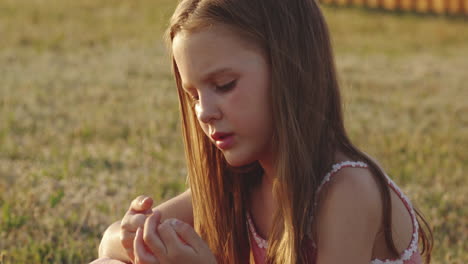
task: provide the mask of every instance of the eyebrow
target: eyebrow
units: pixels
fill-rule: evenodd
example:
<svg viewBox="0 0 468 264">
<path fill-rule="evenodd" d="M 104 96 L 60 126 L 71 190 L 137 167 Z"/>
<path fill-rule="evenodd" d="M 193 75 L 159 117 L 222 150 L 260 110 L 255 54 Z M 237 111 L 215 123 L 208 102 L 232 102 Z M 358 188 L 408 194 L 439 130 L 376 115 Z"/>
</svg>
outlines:
<svg viewBox="0 0 468 264">
<path fill-rule="evenodd" d="M 222 68 L 216 69 L 203 75 L 206 76 L 202 78 L 202 82 L 206 82 L 212 79 L 217 75 L 227 72 L 232 71 L 232 68 L 228 67 L 224 67 Z M 190 84 L 182 83 L 182 88 L 187 91 L 194 89 L 192 85 Z"/>
</svg>

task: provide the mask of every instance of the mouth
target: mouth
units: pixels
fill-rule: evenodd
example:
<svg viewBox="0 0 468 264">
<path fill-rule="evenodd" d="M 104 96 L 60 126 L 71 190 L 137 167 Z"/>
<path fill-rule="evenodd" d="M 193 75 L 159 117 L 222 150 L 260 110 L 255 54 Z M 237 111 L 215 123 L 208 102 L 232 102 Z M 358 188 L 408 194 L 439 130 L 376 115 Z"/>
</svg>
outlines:
<svg viewBox="0 0 468 264">
<path fill-rule="evenodd" d="M 228 137 L 232 135 L 231 133 L 230 135 L 228 135 L 220 136 L 217 141 L 221 141 Z"/>
<path fill-rule="evenodd" d="M 222 133 L 218 132 L 216 133 L 215 133 L 211 136 L 213 140 L 214 140 L 217 147 L 224 150 L 228 149 L 232 147 L 234 143 L 234 134 L 232 133 Z"/>
<path fill-rule="evenodd" d="M 233 135 L 233 133 L 218 132 L 211 134 L 211 138 L 216 141 L 221 141 Z"/>
</svg>

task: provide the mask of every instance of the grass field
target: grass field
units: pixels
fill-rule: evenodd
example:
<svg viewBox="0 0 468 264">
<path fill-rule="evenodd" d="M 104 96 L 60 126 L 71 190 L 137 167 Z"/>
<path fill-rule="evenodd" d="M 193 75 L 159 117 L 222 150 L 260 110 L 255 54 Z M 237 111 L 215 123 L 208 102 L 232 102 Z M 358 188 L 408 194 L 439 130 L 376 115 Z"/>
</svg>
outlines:
<svg viewBox="0 0 468 264">
<path fill-rule="evenodd" d="M 176 1 L 162 0 L 119 1 L 1 0 L 0 8 L 0 263 L 85 263 L 97 257 L 97 249 L 102 233 L 110 223 L 122 217 L 132 199 L 140 194 L 149 194 L 159 202 L 185 190 L 184 164 L 176 94 L 161 33 Z M 467 209 L 468 135 L 468 21 L 462 19 L 325 7 L 324 11 L 331 29 L 346 107 L 346 124 L 354 142 L 381 162 L 387 171 L 424 213 L 434 229 L 435 241 L 433 263 L 468 263 L 467 243 L 468 237 Z"/>
</svg>

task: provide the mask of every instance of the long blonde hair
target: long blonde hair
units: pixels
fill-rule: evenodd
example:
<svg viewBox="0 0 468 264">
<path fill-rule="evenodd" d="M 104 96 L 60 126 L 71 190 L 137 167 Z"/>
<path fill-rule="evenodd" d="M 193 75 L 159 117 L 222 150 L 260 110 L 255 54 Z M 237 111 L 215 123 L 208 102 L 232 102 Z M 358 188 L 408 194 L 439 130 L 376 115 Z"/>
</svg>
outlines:
<svg viewBox="0 0 468 264">
<path fill-rule="evenodd" d="M 386 178 L 378 166 L 351 143 L 344 128 L 340 97 L 333 56 L 327 25 L 316 2 L 312 0 L 182 0 L 172 16 L 166 36 L 170 47 L 175 36 L 179 32 L 197 30 L 214 23 L 224 24 L 259 46 L 265 52 L 271 71 L 271 111 L 274 123 L 275 167 L 275 177 L 273 193 L 278 203 L 278 208 L 274 216 L 266 259 L 266 263 L 307 263 L 311 261 L 303 248 L 313 222 L 311 218 L 315 210 L 314 206 L 316 189 L 333 162 L 335 151 L 340 150 L 352 159 L 366 162 L 378 181 L 382 196 L 384 233 L 389 248 L 398 256 L 391 234 L 391 200 Z M 214 146 L 200 128 L 189 98 L 182 89 L 180 75 L 175 61 L 172 56 L 173 69 L 179 97 L 186 157 L 189 174 L 189 183 L 191 187 L 195 229 L 208 244 L 220 263 L 245 263 L 249 261 L 249 238 L 246 222 L 250 190 L 261 182 L 262 169 L 257 162 L 238 168 L 230 167 L 224 158 L 223 153 Z M 426 233 L 421 227 L 420 232 L 424 250 L 430 260 L 431 238 L 430 229 Z"/>
</svg>

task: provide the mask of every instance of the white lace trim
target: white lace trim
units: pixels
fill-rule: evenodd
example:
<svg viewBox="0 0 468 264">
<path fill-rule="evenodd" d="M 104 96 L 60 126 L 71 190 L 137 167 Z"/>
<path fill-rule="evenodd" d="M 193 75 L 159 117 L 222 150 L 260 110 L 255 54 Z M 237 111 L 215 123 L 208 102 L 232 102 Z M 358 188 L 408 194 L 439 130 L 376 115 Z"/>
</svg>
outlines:
<svg viewBox="0 0 468 264">
<path fill-rule="evenodd" d="M 403 251 L 398 259 L 387 259 L 385 260 L 375 259 L 371 261 L 371 264 L 402 264 L 411 258 L 413 254 L 417 251 L 418 247 L 418 237 L 419 239 L 418 231 L 419 227 L 413 207 L 409 199 L 401 190 L 391 179 L 386 173 L 385 175 L 389 183 L 401 198 L 403 198 L 406 203 L 405 207 L 409 210 L 412 220 L 413 224 L 413 233 L 411 242 L 407 249 Z"/>
<path fill-rule="evenodd" d="M 370 264 L 403 264 L 405 261 L 410 259 L 413 254 L 417 251 L 418 243 L 418 224 L 414 210 L 408 198 L 392 180 L 389 176 L 385 174 L 386 177 L 389 184 L 406 203 L 405 207 L 409 207 L 409 211 L 412 219 L 413 225 L 413 232 L 412 239 L 408 248 L 401 254 L 399 258 L 394 260 L 390 259 L 383 260 L 377 259 L 373 259 Z M 330 180 L 331 176 L 342 168 L 347 166 L 365 168 L 369 166 L 366 163 L 358 161 L 359 162 L 351 161 L 345 161 L 333 165 L 332 170 L 328 173 L 326 175 L 319 186 L 317 190 L 317 195 L 324 185 Z M 268 249 L 268 243 L 266 240 L 259 236 L 255 229 L 254 225 L 249 213 L 247 213 L 247 219 L 248 227 L 254 238 L 259 248 Z"/>
<path fill-rule="evenodd" d="M 343 162 L 337 163 L 332 166 L 332 170 L 326 174 L 321 183 L 317 189 L 316 196 L 317 196 L 325 184 L 329 181 L 330 181 L 331 175 L 335 174 L 337 172 L 344 167 L 348 166 L 355 167 L 366 168 L 367 166 L 367 164 L 363 162 L 357 161 L 359 162 L 351 161 L 345 161 Z M 316 198 L 315 205 L 316 207 L 317 205 L 317 200 Z"/>
<path fill-rule="evenodd" d="M 267 249 L 268 247 L 268 242 L 264 239 L 258 235 L 256 231 L 252 220 L 249 213 L 247 213 L 247 219 L 248 227 L 254 238 L 259 248 Z"/>
</svg>

